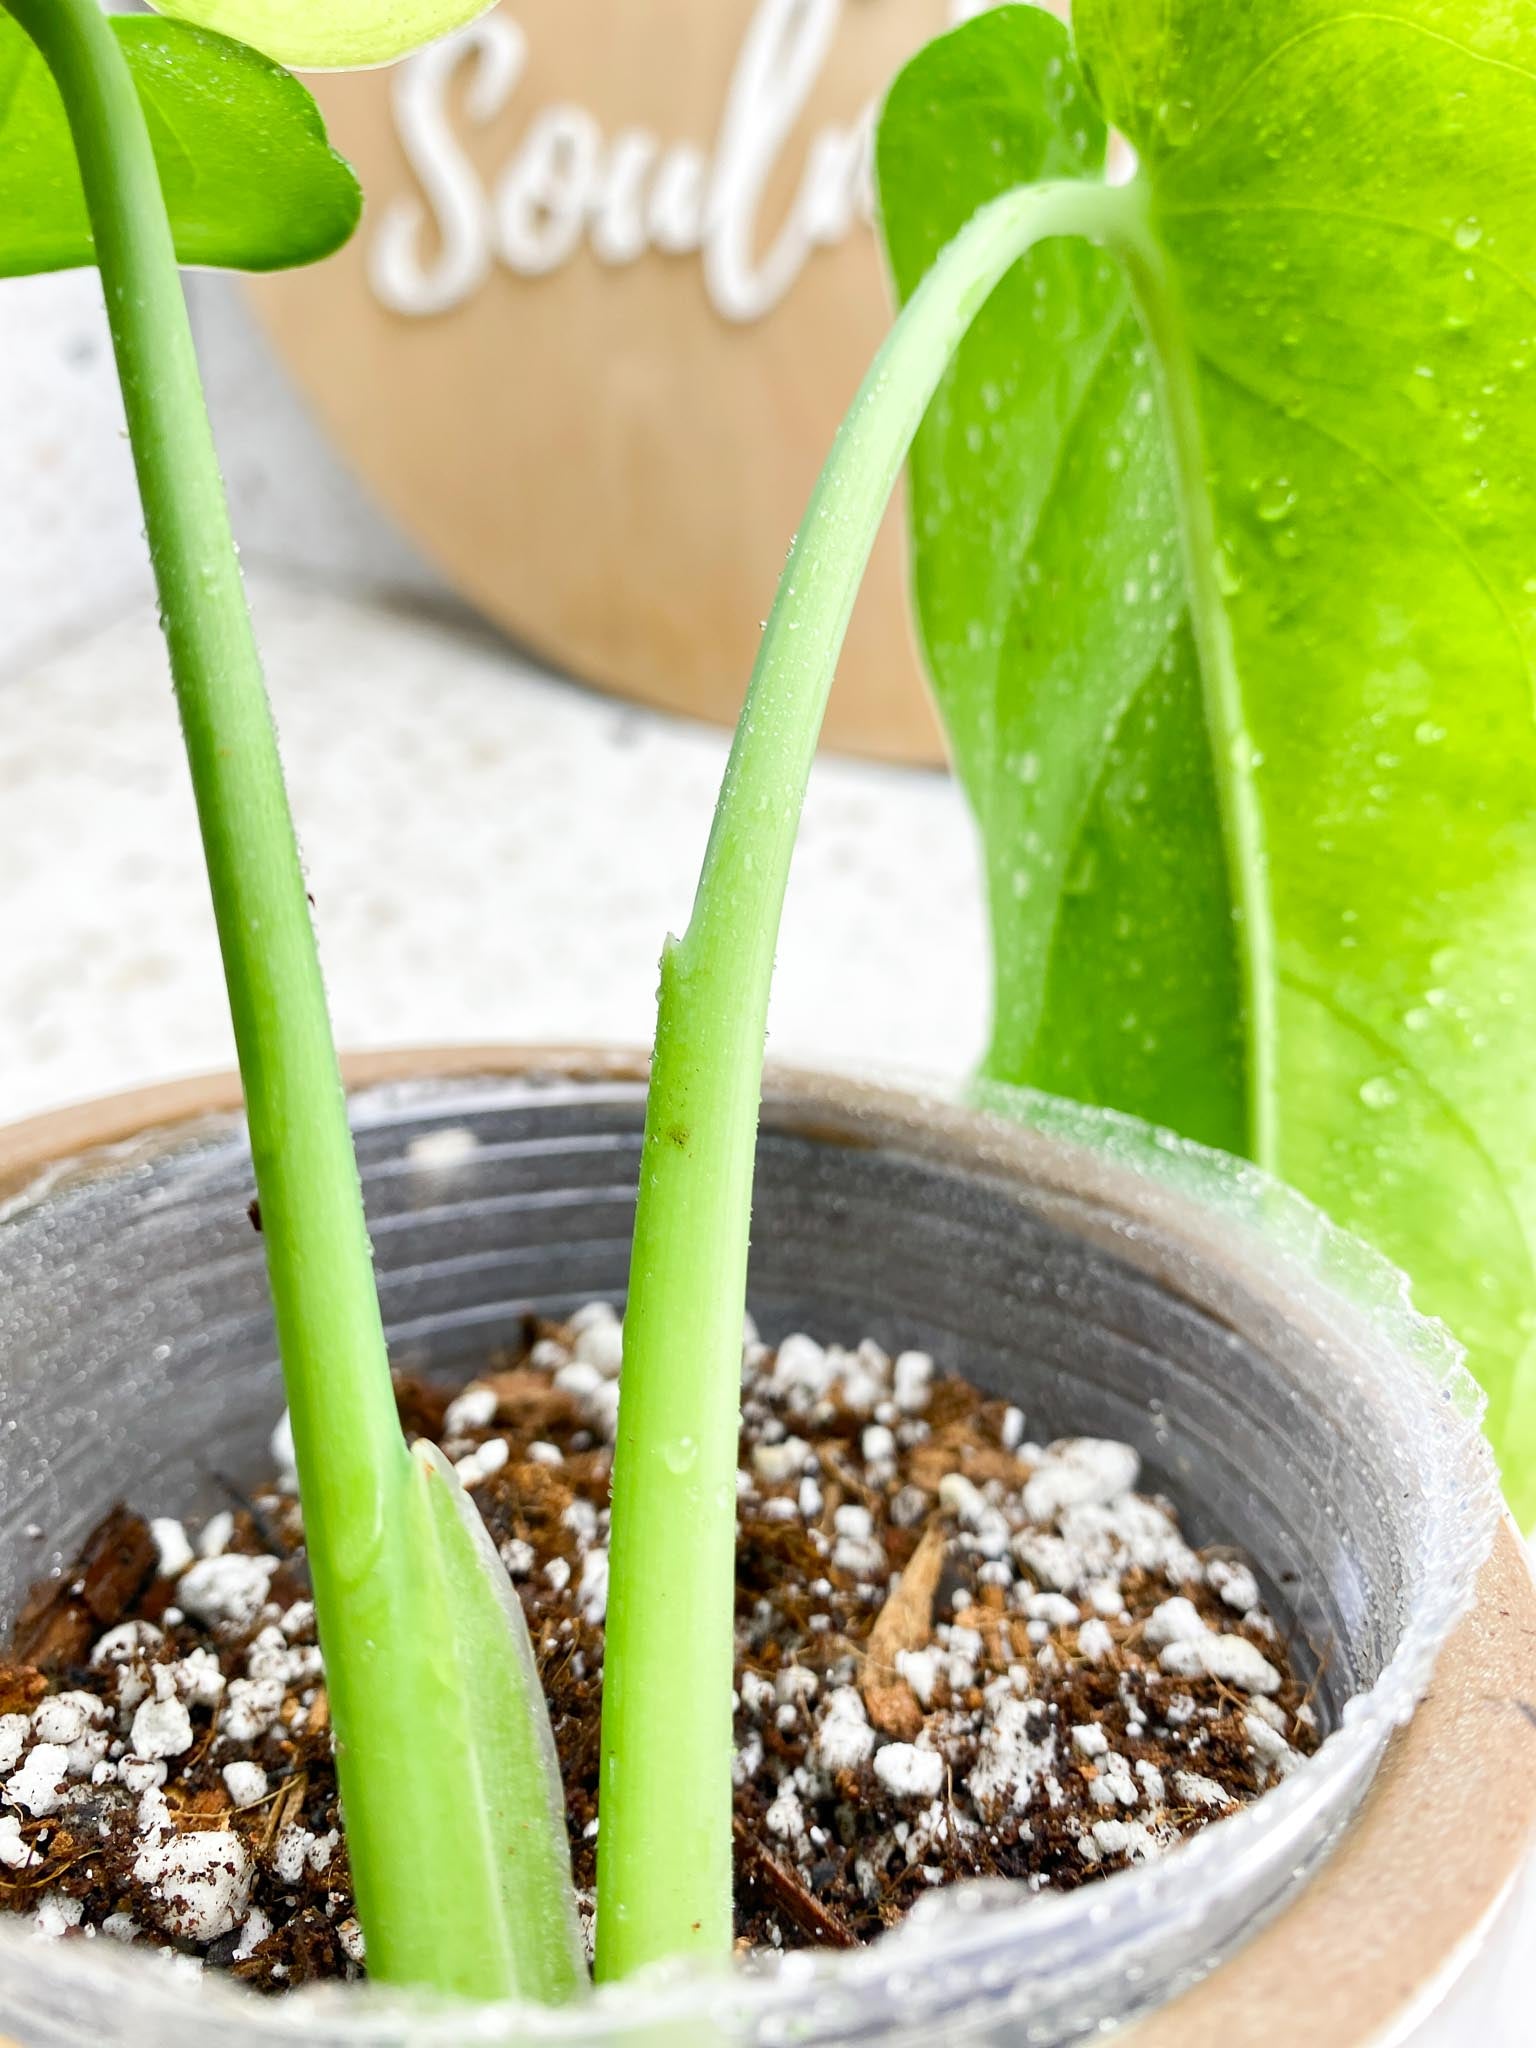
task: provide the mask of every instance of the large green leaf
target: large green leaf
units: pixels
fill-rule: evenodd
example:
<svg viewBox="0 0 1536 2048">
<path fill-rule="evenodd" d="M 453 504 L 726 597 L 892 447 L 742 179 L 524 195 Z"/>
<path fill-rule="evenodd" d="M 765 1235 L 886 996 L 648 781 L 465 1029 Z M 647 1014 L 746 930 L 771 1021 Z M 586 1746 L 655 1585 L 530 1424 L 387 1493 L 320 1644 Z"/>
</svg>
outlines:
<svg viewBox="0 0 1536 2048">
<path fill-rule="evenodd" d="M 1004 282 L 972 327 L 913 447 L 914 579 L 921 635 L 961 776 L 983 827 L 998 979 L 989 1073 L 1157 1117 L 1212 1145 L 1244 1149 L 1243 1068 L 1228 897 L 1178 551 L 1176 515 L 1152 405 L 1144 342 L 1119 267 L 1083 242 L 1043 244 Z M 897 79 L 881 121 L 879 170 L 885 230 L 900 292 L 909 297 L 939 251 L 979 204 L 1023 181 L 1103 171 L 1105 136 L 1054 19 L 1012 7 L 934 43 Z"/>
<path fill-rule="evenodd" d="M 1407 1267 L 1419 1298 L 1469 1343 L 1516 1499 L 1536 1507 L 1535 1093 L 1526 1084 L 1527 1011 L 1536 992 L 1536 397 L 1536 11 L 1463 0 L 1402 0 L 1365 12 L 1340 0 L 1254 0 L 1239 10 L 1187 0 L 1077 0 L 1089 89 L 1142 158 L 1119 248 L 1131 286 L 1106 287 L 1093 251 L 1033 256 L 979 320 L 918 441 L 913 480 L 915 584 L 922 632 L 955 751 L 986 840 L 999 982 L 990 1071 L 1131 1109 L 1261 1158 Z M 880 128 L 879 171 L 887 234 L 903 294 L 978 198 L 1037 170 L 1039 118 L 1077 72 L 1066 36 L 1034 10 L 1005 6 L 930 46 L 897 82 Z M 1071 106 L 1056 147 L 1070 150 L 1093 130 Z"/>
<path fill-rule="evenodd" d="M 303 86 L 267 58 L 222 36 L 172 21 L 128 16 L 114 21 L 147 117 L 179 257 L 186 265 L 261 270 L 290 267 L 322 258 L 346 241 L 360 216 L 361 193 L 349 165 L 329 147 L 320 114 Z M 17 22 L 0 8 L 0 277 L 66 269 L 94 263 L 95 256 L 74 150 L 59 93 L 43 60 Z"/>
<path fill-rule="evenodd" d="M 494 0 L 151 0 L 161 12 L 212 28 L 251 44 L 281 62 L 302 69 L 369 67 L 386 63 L 461 26 L 487 10 Z"/>
</svg>

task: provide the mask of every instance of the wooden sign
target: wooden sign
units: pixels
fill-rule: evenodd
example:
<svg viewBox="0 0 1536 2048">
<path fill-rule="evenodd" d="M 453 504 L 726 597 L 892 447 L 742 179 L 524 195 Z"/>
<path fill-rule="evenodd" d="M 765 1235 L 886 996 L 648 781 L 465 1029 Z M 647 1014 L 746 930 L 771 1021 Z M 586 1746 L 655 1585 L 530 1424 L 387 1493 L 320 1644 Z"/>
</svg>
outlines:
<svg viewBox="0 0 1536 2048">
<path fill-rule="evenodd" d="M 524 644 L 575 676 L 662 707 L 734 720 L 786 551 L 835 428 L 890 319 L 890 297 L 871 221 L 870 130 L 873 107 L 903 60 L 967 7 L 948 0 L 513 0 L 395 70 L 312 78 L 337 143 L 360 170 L 369 206 L 354 244 L 331 263 L 254 287 L 266 325 L 332 434 L 371 488 L 462 592 Z M 882 536 L 854 622 L 826 728 L 829 744 L 901 760 L 939 759 L 937 731 L 914 654 L 899 509 Z"/>
</svg>

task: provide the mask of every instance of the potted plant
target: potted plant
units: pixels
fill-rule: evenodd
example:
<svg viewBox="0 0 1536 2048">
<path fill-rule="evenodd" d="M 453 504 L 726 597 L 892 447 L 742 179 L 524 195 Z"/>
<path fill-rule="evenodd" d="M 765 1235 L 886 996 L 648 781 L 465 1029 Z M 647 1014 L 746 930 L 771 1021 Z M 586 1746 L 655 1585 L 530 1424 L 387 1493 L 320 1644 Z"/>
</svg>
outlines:
<svg viewBox="0 0 1536 2048">
<path fill-rule="evenodd" d="M 741 1334 L 771 958 L 798 810 L 845 621 L 877 520 L 926 412 L 922 513 L 957 424 L 971 457 L 955 472 L 1031 494 L 964 410 L 974 320 L 1046 238 L 1030 302 L 1108 343 L 1035 388 L 975 386 L 998 447 L 1023 420 L 1069 472 L 1059 415 L 1080 417 L 1113 346 L 1129 382 L 1113 474 L 1152 460 L 1130 314 L 1088 236 L 1114 253 L 1154 343 L 1181 507 L 1175 539 L 1214 754 L 1191 756 L 1189 718 L 1136 709 L 1207 803 L 1193 891 L 1238 877 L 1225 965 L 1202 960 L 1164 1019 L 1186 1034 L 1177 1058 L 1142 1031 L 1125 1074 L 1111 1033 L 1089 1092 L 1216 1119 L 1247 1104 L 1249 1150 L 1276 1157 L 1289 1036 L 1279 1002 L 1281 904 L 1231 614 L 1252 570 L 1222 552 L 1214 433 L 1223 424 L 1190 352 L 1198 281 L 1160 156 L 1216 131 L 1206 9 L 1163 46 L 1108 2 L 1083 10 L 1101 98 L 1147 164 L 1132 186 L 1097 179 L 1103 122 L 1053 23 L 1017 8 L 983 17 L 919 58 L 889 102 L 879 158 L 897 278 L 911 298 L 838 437 L 770 618 L 714 824 L 693 919 L 663 960 L 660 1020 L 639 1132 L 640 1085 L 566 1060 L 524 1063 L 514 1088 L 360 1107 L 377 1192 L 399 1194 L 372 1259 L 304 890 L 203 411 L 174 258 L 285 262 L 345 234 L 357 201 L 299 87 L 242 45 L 173 22 L 107 25 L 91 0 L 8 0 L 57 81 L 85 191 L 60 174 L 60 108 L 18 56 L 25 169 L 53 193 L 49 229 L 11 267 L 95 257 L 104 274 L 236 1019 L 260 1235 L 234 1256 L 214 1191 L 230 1168 L 228 1138 L 152 1140 L 127 1179 L 102 1159 L 11 1217 L 14 1387 L 67 1329 L 73 1355 L 116 1374 L 120 1243 L 156 1363 L 124 1385 L 155 1409 L 145 1470 L 185 1469 L 208 1434 L 193 1382 L 238 1395 L 240 1275 L 264 1252 L 303 1522 L 261 1492 L 190 1558 L 125 1524 L 95 1535 L 21 1616 L 9 1869 L 31 1872 L 68 1839 L 51 1911 L 66 1936 L 84 1927 L 90 1886 L 141 1898 L 162 1935 L 247 1961 L 273 1934 L 250 1905 L 251 1824 L 226 1821 L 274 1798 L 266 1765 L 228 1745 L 275 1735 L 287 1764 L 262 1851 L 301 1910 L 309 1877 L 325 1878 L 310 1930 L 407 2002 L 237 2012 L 99 1942 L 78 1984 L 110 1989 L 123 2035 L 294 2030 L 314 2039 L 597 2038 L 712 2027 L 727 2038 L 1020 2026 L 1072 2039 L 1177 1989 L 1336 1838 L 1413 1704 L 1493 1535 L 1491 1481 L 1456 1364 L 1382 1270 L 1254 1172 L 1111 1118 L 1064 1130 L 1050 1106 L 999 1091 L 980 1109 L 951 1111 L 795 1081 L 777 1084 L 786 1232 L 797 1257 L 776 1285 L 825 1321 L 835 1301 L 865 1314 L 869 1349 L 748 1349 L 747 1468 L 740 1467 Z M 733 1778 L 752 1787 L 776 1743 L 773 1799 L 742 1843 L 747 1881 L 835 1944 L 858 1937 L 818 1896 L 838 1874 L 873 1908 L 953 1875 L 1122 1864 L 1101 1900 L 995 1904 L 958 1890 L 888 1943 L 757 1979 L 720 1976 L 732 1944 Z M 547 1218 L 549 1160 L 593 1151 L 640 1199 L 597 1201 L 600 1259 L 562 1204 L 515 1302 L 476 1271 L 506 1272 L 505 1239 L 440 1198 L 481 1161 L 514 1158 L 503 1202 Z M 592 1306 L 441 1415 L 422 1391 L 408 1451 L 389 1377 L 386 1328 L 466 1368 L 443 1334 L 624 1295 L 621 1378 L 616 1322 Z M 447 25 L 453 10 L 217 5 L 177 8 L 294 61 L 364 61 Z M 81 1407 L 27 1395 L 29 1448 L 9 1510 L 53 1542 L 87 1539 L 79 1508 L 57 1499 Z M 525 1518 L 551 1492 L 582 1568 L 559 1625 L 535 1644 L 509 1576 L 537 1567 L 563 1597 L 573 1590 L 570 1539 L 496 1528 L 474 1499 L 516 1458 Z M 1037 824 L 1020 840 L 994 778 L 1034 784 L 955 693 L 958 756 L 994 844 L 1061 871 Z M 177 185 L 188 133 L 227 152 L 229 108 L 274 150 L 292 184 L 248 205 L 247 178 L 202 174 Z M 571 1876 L 572 1743 L 584 1743 L 596 1839 L 595 1961 L 589 2004 Z M 740 1491 L 767 1527 L 799 1523 L 799 1563 L 770 1540 L 744 1665 L 732 1563 Z M 1243 1541 L 1299 1634 L 1287 1648 L 1243 1557 L 1197 1552 L 1135 1485 L 1139 1463 L 1190 1499 L 1200 1541 Z M 73 1946 L 9 1986 L 32 2041 L 69 2037 Z M 1454 1681 L 1517 1698 L 1519 1629 L 1459 1638 Z M 1060 1056 L 1049 976 L 1017 974 L 1032 1027 L 992 1067 Z M 942 684 L 952 564 L 919 557 L 919 596 Z M 997 1317 L 1044 1292 L 1034 1325 L 1046 1365 L 1019 1377 Z M 69 1818 L 137 1802 L 121 1870 Z M 451 1308 L 405 1250 L 452 1215 Z M 1096 558 L 1156 526 L 1157 477 L 1110 518 Z M 931 1353 L 921 1335 L 976 1379 L 949 1384 L 943 1440 L 925 1413 Z M 1169 917 L 1167 876 L 1141 877 L 1140 973 Z M 1421 116 L 1451 98 L 1418 44 L 1400 63 Z M 1260 492 L 1257 517 L 1301 551 L 1294 489 Z M 537 1470 L 612 1468 L 611 1526 L 576 1482 Z M 337 1789 L 356 1919 L 336 1917 Z M 558 1658 L 576 1692 L 550 1717 L 537 1670 Z M 1524 1739 L 1513 1721 L 1480 1753 L 1475 1787 Z M 1167 580 L 1150 653 L 1159 661 L 1181 631 Z M 1484 835 L 1515 831 L 1493 788 L 1473 806 Z M 1480 1915 L 1519 1852 L 1461 1890 Z M 1401 1972 L 1380 1978 L 1364 2022 L 1400 2002 Z M 24 1276 L 57 1248 L 43 1317 Z M 1203 1815 L 1255 1803 L 1164 1856 Z M 774 1183 L 758 1184 L 757 1232 L 772 1241 Z M 1352 15 L 1320 7 L 1318 35 L 1354 33 Z M 1266 8 L 1249 53 L 1283 55 Z M 1056 1426 L 1026 1440 L 1021 1392 Z M 1367 965 L 1398 958 L 1384 916 Z M 1446 1751 L 1415 1731 L 1440 1792 Z M 1101 826 L 1105 858 L 1123 854 L 1123 819 Z M 797 1238 L 786 1219 L 808 1208 L 823 1237 Z"/>
<path fill-rule="evenodd" d="M 771 1073 L 765 1097 L 753 1301 L 768 1333 L 810 1328 L 925 1342 L 1050 1433 L 1106 1428 L 1141 1445 L 1149 1489 L 1166 1484 L 1262 1564 L 1268 1594 L 1330 1652 L 1317 1707 L 1329 1739 L 1301 1771 L 1179 1852 L 1053 1900 L 983 1885 L 935 1895 L 901 1928 L 868 1948 L 787 1956 L 775 1970 L 624 1981 L 570 2007 L 486 2012 L 488 2039 L 665 2039 L 707 2023 L 724 2039 L 944 2039 L 973 2024 L 983 2037 L 1069 2039 L 1080 2026 L 1130 2016 L 1227 1956 L 1202 1993 L 1213 2040 L 1286 2012 L 1331 2041 L 1364 2043 L 1457 1964 L 1500 1900 L 1531 1820 L 1523 1758 L 1532 1596 L 1512 1537 L 1483 1572 L 1477 1609 L 1440 1656 L 1433 1693 L 1379 1771 L 1379 1749 L 1410 1700 L 1487 1533 L 1488 1469 L 1452 1346 L 1410 1312 L 1394 1275 L 1261 1176 L 1186 1146 L 1168 1150 L 1129 1121 L 1034 1102 L 1004 1122 L 959 1105 L 818 1077 Z M 11 1608 L 50 1555 L 70 1561 L 102 1512 L 123 1496 L 199 1523 L 232 1507 L 223 1474 L 271 1518 L 269 1433 L 282 1401 L 258 1239 L 245 1216 L 251 1162 L 232 1079 L 183 1084 L 7 1133 L 3 1154 L 7 1462 L 3 1594 Z M 407 1370 L 456 1387 L 504 1343 L 522 1350 L 524 1315 L 622 1298 L 643 1124 L 645 1061 L 634 1057 L 487 1050 L 376 1056 L 353 1065 L 354 1117 L 393 1352 Z M 110 2040 L 460 2041 L 465 2015 L 371 1985 L 260 2000 L 216 1970 L 188 1978 L 108 1939 L 38 1941 L 28 1919 L 0 1917 L 7 2031 L 26 2044 L 78 2040 L 81 2012 Z M 492 1520 L 540 1471 L 506 1409 L 475 1438 L 513 1437 L 512 1459 L 475 1489 Z M 744 1559 L 761 1564 L 766 1501 L 793 1489 L 764 1480 L 744 1522 Z M 540 1419 L 570 1448 L 579 1417 Z M 554 1593 L 541 1579 L 534 1610 L 549 1627 Z M 307 1806 L 300 1825 L 323 1836 L 323 1812 Z"/>
</svg>

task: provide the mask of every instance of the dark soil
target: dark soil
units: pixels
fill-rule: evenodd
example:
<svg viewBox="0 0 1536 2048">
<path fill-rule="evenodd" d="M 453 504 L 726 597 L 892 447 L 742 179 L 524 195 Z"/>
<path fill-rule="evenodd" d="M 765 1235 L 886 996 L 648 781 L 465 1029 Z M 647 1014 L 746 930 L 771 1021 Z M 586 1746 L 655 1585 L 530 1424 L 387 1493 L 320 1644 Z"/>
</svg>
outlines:
<svg viewBox="0 0 1536 2048">
<path fill-rule="evenodd" d="M 736 1847 L 738 1939 L 750 1947 L 849 1946 L 872 1939 L 933 1886 L 976 1875 L 1065 1890 L 1160 1854 L 1181 1837 L 1256 1797 L 1316 1745 L 1316 1722 L 1246 1566 L 1232 1551 L 1190 1552 L 1168 1504 L 1135 1494 L 1135 1455 L 1113 1443 L 1025 1443 L 1020 1413 L 907 1354 L 893 1362 L 871 1344 L 846 1353 L 794 1337 L 777 1353 L 747 1344 L 739 1512 Z M 33 1914 L 42 1933 L 178 1947 L 264 1990 L 362 1974 L 299 1514 L 282 1484 L 243 1499 L 200 1534 L 205 1557 L 188 1569 L 183 1531 L 117 1507 L 92 1535 L 74 1569 L 34 1590 L 0 1674 L 0 1909 Z M 562 1328 L 540 1325 L 458 1398 L 411 1378 L 397 1381 L 403 1421 L 456 1458 L 521 1592 L 537 1649 L 565 1779 L 575 1879 L 589 1901 L 594 1881 L 608 1494 L 619 1334 L 610 1313 L 593 1308 Z"/>
</svg>

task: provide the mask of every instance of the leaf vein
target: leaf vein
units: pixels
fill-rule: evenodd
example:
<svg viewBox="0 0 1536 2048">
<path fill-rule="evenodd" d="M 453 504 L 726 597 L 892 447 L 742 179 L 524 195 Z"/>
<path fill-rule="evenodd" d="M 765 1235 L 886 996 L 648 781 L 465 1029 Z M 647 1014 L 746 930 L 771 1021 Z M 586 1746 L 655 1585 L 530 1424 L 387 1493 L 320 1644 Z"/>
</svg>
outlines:
<svg viewBox="0 0 1536 2048">
<path fill-rule="evenodd" d="M 1062 425 L 1052 468 L 1040 497 L 1033 520 L 1016 534 L 1012 547 L 1000 557 L 994 588 L 1006 593 L 1016 591 L 1022 586 L 1022 565 L 1035 546 L 1042 529 L 1064 486 L 1066 467 L 1073 443 L 1081 433 L 1091 400 L 1116 355 L 1121 339 L 1134 318 L 1127 296 L 1119 317 L 1106 325 L 1103 341 Z M 989 723 L 993 741 L 993 760 L 997 760 L 997 739 L 1000 728 L 999 701 L 1003 691 L 1003 661 L 1000 653 L 991 678 Z"/>
<path fill-rule="evenodd" d="M 1105 733 L 1097 763 L 1063 840 L 1037 986 L 1040 992 L 1031 1039 L 1037 1039 L 1054 973 L 1057 950 L 1063 932 L 1067 884 L 1090 817 L 1104 791 L 1113 762 L 1114 747 L 1152 681 L 1163 656 L 1187 628 L 1188 607 L 1182 605 L 1162 637 L 1150 651 L 1145 666 L 1127 689 L 1112 726 Z"/>
<path fill-rule="evenodd" d="M 1269 214 L 1280 213 L 1353 222 L 1429 239 L 1450 251 L 1464 264 L 1469 258 L 1459 250 L 1452 234 L 1421 223 L 1402 220 L 1365 210 L 1334 205 L 1314 206 L 1297 202 L 1260 200 L 1214 200 L 1200 204 L 1173 204 L 1162 209 L 1165 217 L 1229 216 L 1240 219 L 1256 213 Z M 1503 276 L 1525 296 L 1536 303 L 1536 285 L 1497 256 L 1480 248 L 1475 256 L 1478 264 Z"/>
<path fill-rule="evenodd" d="M 1336 430 L 1309 414 L 1289 412 L 1272 396 L 1219 360 L 1208 348 L 1200 347 L 1196 352 L 1208 369 L 1258 404 L 1332 444 L 1368 468 L 1449 543 L 1483 593 L 1513 643 L 1532 703 L 1536 708 L 1536 670 L 1518 624 L 1497 587 L 1465 538 L 1431 503 L 1420 496 L 1405 479 Z"/>
<path fill-rule="evenodd" d="M 1316 1003 L 1347 1030 L 1352 1032 L 1384 1062 L 1407 1070 L 1430 1103 L 1484 1167 L 1512 1226 L 1528 1275 L 1536 1276 L 1536 1256 L 1521 1213 L 1509 1190 L 1502 1171 L 1467 1118 L 1416 1061 L 1406 1055 L 1353 1008 L 1344 997 L 1290 969 L 1282 969 L 1279 977 L 1283 985 Z"/>
<path fill-rule="evenodd" d="M 1536 72 L 1513 61 L 1492 56 L 1413 19 L 1385 9 L 1362 9 L 1314 23 L 1298 30 L 1265 53 L 1202 124 L 1200 132 L 1180 155 L 1181 170 L 1197 159 L 1201 151 L 1257 80 L 1302 43 L 1327 36 L 1347 27 L 1371 23 L 1408 30 L 1451 49 L 1471 61 L 1505 70 L 1536 86 Z"/>
</svg>

